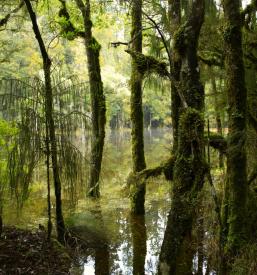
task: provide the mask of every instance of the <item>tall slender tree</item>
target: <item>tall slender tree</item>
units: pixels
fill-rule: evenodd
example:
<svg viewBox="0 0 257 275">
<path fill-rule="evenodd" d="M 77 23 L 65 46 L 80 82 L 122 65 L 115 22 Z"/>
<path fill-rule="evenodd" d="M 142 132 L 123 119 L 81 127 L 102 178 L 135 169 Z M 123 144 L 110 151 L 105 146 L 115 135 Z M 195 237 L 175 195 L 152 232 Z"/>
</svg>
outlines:
<svg viewBox="0 0 257 275">
<path fill-rule="evenodd" d="M 131 76 L 130 82 L 131 88 L 131 97 L 130 101 L 131 107 L 132 143 L 132 153 L 133 173 L 136 173 L 146 168 L 144 152 L 143 120 L 142 97 L 142 87 L 143 75 L 138 68 L 137 62 L 132 55 Z M 138 53 L 142 53 L 142 0 L 133 0 L 131 8 L 132 27 L 131 34 L 131 47 L 132 51 Z M 137 184 L 137 182 L 133 182 L 130 187 L 131 205 L 131 212 L 135 214 L 144 214 L 145 190 L 145 184 Z"/>
<path fill-rule="evenodd" d="M 57 145 L 56 140 L 55 125 L 53 115 L 53 94 L 51 80 L 51 60 L 48 54 L 47 50 L 37 23 L 37 18 L 32 6 L 30 0 L 24 0 L 26 6 L 32 23 L 34 33 L 39 45 L 40 50 L 43 62 L 44 77 L 45 85 L 45 115 L 47 131 L 49 132 L 49 137 L 51 149 L 51 153 L 53 174 L 55 191 L 56 205 L 56 221 L 58 240 L 63 243 L 65 235 L 65 227 L 62 210 L 61 185 L 60 177 L 59 172 L 59 168 L 57 154 Z"/>
<path fill-rule="evenodd" d="M 245 77 L 243 57 L 242 46 L 242 40 L 240 6 L 240 0 L 224 0 L 223 4 L 225 20 L 224 38 L 226 54 L 225 66 L 227 82 L 226 85 L 228 101 L 228 124 L 229 130 L 228 134 L 227 163 L 227 176 L 223 206 L 223 225 L 221 238 L 223 246 L 225 247 L 225 253 L 230 257 L 234 257 L 238 250 L 243 244 L 246 239 L 246 230 L 245 225 L 247 193 L 247 168 L 245 144 L 247 124 L 246 125 L 247 93 L 245 86 Z"/>
<path fill-rule="evenodd" d="M 176 54 L 176 50 L 173 50 L 172 63 L 171 72 L 173 75 L 173 79 L 171 82 L 171 109 L 172 119 L 173 141 L 173 153 L 177 153 L 176 152 L 178 145 L 178 127 L 179 115 L 179 111 L 181 107 L 181 101 L 177 89 L 178 89 L 177 85 L 179 81 L 180 76 L 181 62 L 180 55 Z M 181 23 L 181 5 L 180 0 L 168 0 L 168 15 L 170 28 L 170 35 L 173 42 L 174 42 L 174 35 L 179 28 Z M 173 44 L 171 48 L 174 48 L 174 43 Z"/>
<path fill-rule="evenodd" d="M 88 69 L 89 77 L 90 93 L 91 101 L 92 123 L 91 153 L 90 162 L 90 167 L 89 190 L 88 195 L 92 197 L 100 197 L 99 183 L 101 168 L 103 151 L 105 135 L 106 113 L 106 107 L 102 81 L 101 76 L 101 71 L 99 58 L 101 46 L 98 42 L 94 37 L 92 33 L 92 25 L 91 16 L 90 1 L 86 0 L 85 3 L 81 0 L 76 0 L 76 3 L 82 14 L 84 23 L 84 38 L 87 56 Z"/>
</svg>

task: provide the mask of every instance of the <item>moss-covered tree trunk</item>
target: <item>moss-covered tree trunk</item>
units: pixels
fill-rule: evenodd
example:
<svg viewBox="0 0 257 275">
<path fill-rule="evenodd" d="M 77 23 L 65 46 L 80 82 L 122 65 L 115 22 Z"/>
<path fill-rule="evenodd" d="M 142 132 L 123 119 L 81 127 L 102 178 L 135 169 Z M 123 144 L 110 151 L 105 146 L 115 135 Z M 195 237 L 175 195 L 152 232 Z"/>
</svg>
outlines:
<svg viewBox="0 0 257 275">
<path fill-rule="evenodd" d="M 251 25 L 251 31 L 247 30 L 243 31 L 243 43 L 244 47 L 243 49 L 244 53 L 245 73 L 245 80 L 247 91 L 247 99 L 248 109 L 251 114 L 254 118 L 257 118 L 257 80 L 256 67 L 256 63 L 251 57 L 257 55 L 257 49 L 251 46 L 251 42 L 253 41 L 257 31 L 256 16 L 252 16 Z M 251 123 L 251 122 L 248 116 L 247 141 L 247 159 L 248 173 L 250 174 L 254 173 L 253 171 L 257 169 L 257 144 L 256 131 Z"/>
<path fill-rule="evenodd" d="M 56 221 L 58 240 L 63 243 L 65 235 L 65 226 L 62 211 L 61 184 L 59 173 L 59 168 L 57 154 L 57 147 L 55 129 L 55 125 L 53 115 L 53 97 L 51 79 L 51 61 L 48 54 L 43 40 L 40 31 L 38 27 L 36 15 L 33 10 L 32 6 L 29 0 L 24 0 L 29 14 L 31 19 L 32 24 L 34 33 L 39 45 L 43 61 L 43 65 L 45 85 L 45 109 L 46 127 L 48 127 L 51 150 L 52 166 L 54 182 L 56 203 Z"/>
<path fill-rule="evenodd" d="M 131 76 L 130 82 L 131 88 L 131 97 L 130 101 L 131 109 L 131 121 L 132 131 L 131 135 L 132 139 L 132 153 L 133 173 L 138 172 L 146 168 L 144 152 L 143 120 L 142 97 L 142 85 L 143 75 L 139 70 L 135 59 L 132 55 Z M 142 0 L 133 0 L 131 4 L 131 16 L 132 20 L 131 41 L 132 41 L 131 46 L 132 51 L 142 53 Z M 130 186 L 131 209 L 131 213 L 139 215 L 140 214 L 144 214 L 145 190 L 145 184 L 138 184 L 137 182 L 133 182 Z"/>
<path fill-rule="evenodd" d="M 179 81 L 180 76 L 181 62 L 180 55 L 178 55 L 174 49 L 174 36 L 175 32 L 179 29 L 181 22 L 181 5 L 180 0 L 168 0 L 168 13 L 170 28 L 170 34 L 173 39 L 173 45 L 171 45 L 173 55 L 172 56 L 172 65 L 171 72 L 173 75 L 173 79 L 177 82 L 171 81 L 171 111 L 172 119 L 173 141 L 173 153 L 175 153 L 177 149 L 178 145 L 178 131 L 179 115 L 179 111 L 181 107 L 181 101 L 177 89 L 178 89 L 177 85 Z"/>
<path fill-rule="evenodd" d="M 220 109 L 218 102 L 218 93 L 217 89 L 216 80 L 214 75 L 212 71 L 213 70 L 210 70 L 210 74 L 211 80 L 212 90 L 214 98 L 215 117 L 216 123 L 216 127 L 218 135 L 222 136 L 222 125 L 220 112 L 219 107 Z M 223 156 L 222 152 L 219 152 L 219 166 L 222 167 L 223 167 Z"/>
<path fill-rule="evenodd" d="M 99 180 L 101 169 L 103 151 L 105 134 L 106 114 L 106 107 L 102 81 L 101 77 L 101 73 L 100 62 L 99 58 L 101 46 L 93 36 L 92 33 L 92 25 L 90 11 L 90 1 L 86 0 L 85 3 L 81 0 L 76 0 L 77 5 L 83 15 L 85 35 L 85 44 L 87 56 L 87 60 L 89 77 L 90 93 L 91 101 L 92 123 L 91 153 L 90 162 L 90 167 L 89 188 L 88 195 L 94 197 L 100 197 Z"/>
<path fill-rule="evenodd" d="M 173 195 L 172 202 L 160 255 L 158 270 L 159 274 L 191 274 L 193 251 L 190 244 L 192 227 L 195 216 L 195 211 L 199 193 L 203 185 L 206 168 L 204 157 L 204 123 L 201 112 L 202 112 L 204 103 L 204 91 L 199 79 L 200 77 L 197 56 L 198 39 L 204 16 L 204 0 L 197 0 L 193 2 L 191 12 L 186 23 L 181 26 L 175 35 L 174 48 L 181 59 L 180 82 L 180 88 L 188 107 L 184 109 L 181 113 L 179 121 L 178 140 L 178 149 L 174 168 Z"/>
<path fill-rule="evenodd" d="M 223 2 L 225 21 L 224 37 L 226 52 L 226 57 L 225 64 L 227 84 L 228 110 L 228 124 L 229 130 L 227 147 L 227 178 L 225 190 L 225 196 L 223 218 L 223 226 L 222 243 L 225 248 L 225 254 L 229 257 L 233 257 L 244 242 L 246 237 L 245 219 L 246 211 L 247 187 L 246 156 L 245 146 L 246 136 L 246 124 L 247 94 L 245 86 L 245 78 L 242 47 L 242 39 L 240 9 L 240 0 L 224 0 Z"/>
<path fill-rule="evenodd" d="M 2 212 L 2 206 L 0 206 L 0 238 L 2 233 L 3 227 L 3 223 L 2 214 L 3 210 Z"/>
<path fill-rule="evenodd" d="M 133 274 L 135 275 L 144 274 L 145 272 L 145 261 L 147 249 L 146 245 L 147 239 L 146 231 L 145 218 L 144 216 L 131 216 L 131 221 L 130 219 L 132 237 L 133 251 Z"/>
</svg>

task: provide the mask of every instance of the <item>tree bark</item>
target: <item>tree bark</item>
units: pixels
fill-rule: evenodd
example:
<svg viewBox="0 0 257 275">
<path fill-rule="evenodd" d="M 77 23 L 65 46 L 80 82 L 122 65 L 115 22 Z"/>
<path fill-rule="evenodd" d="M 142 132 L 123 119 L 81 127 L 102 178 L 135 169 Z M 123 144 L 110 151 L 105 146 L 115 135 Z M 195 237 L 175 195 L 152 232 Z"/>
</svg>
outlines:
<svg viewBox="0 0 257 275">
<path fill-rule="evenodd" d="M 210 69 L 211 81 L 212 89 L 214 96 L 214 103 L 216 124 L 217 134 L 221 136 L 222 136 L 222 127 L 221 118 L 219 110 L 217 89 L 216 81 L 212 71 Z M 223 164 L 223 156 L 222 152 L 219 152 L 219 166 L 221 169 L 224 165 Z"/>
<path fill-rule="evenodd" d="M 146 244 L 147 240 L 146 231 L 145 219 L 144 216 L 131 216 L 131 221 L 130 219 L 132 237 L 133 249 L 133 273 L 134 275 L 145 274 L 145 261 L 147 249 Z"/>
<path fill-rule="evenodd" d="M 223 4 L 226 27 L 223 34 L 224 38 L 226 54 L 225 66 L 227 81 L 226 86 L 228 101 L 228 129 L 227 156 L 227 179 L 225 184 L 222 213 L 222 226 L 220 240 L 223 252 L 227 260 L 222 259 L 220 270 L 221 274 L 226 274 L 230 268 L 226 263 L 229 258 L 231 261 L 246 241 L 246 225 L 245 216 L 246 218 L 247 184 L 247 169 L 245 144 L 246 140 L 246 129 L 247 92 L 245 86 L 245 76 L 242 46 L 242 36 L 241 25 L 240 8 L 241 0 L 224 0 Z"/>
<path fill-rule="evenodd" d="M 171 111 L 172 119 L 173 141 L 173 154 L 175 154 L 178 147 L 178 131 L 179 117 L 179 113 L 181 106 L 181 102 L 177 89 L 178 89 L 177 84 L 178 83 L 180 78 L 181 62 L 180 55 L 176 53 L 175 49 L 174 48 L 174 40 L 173 42 L 172 49 L 173 57 L 172 55 L 173 60 L 172 69 L 171 67 L 171 72 L 173 75 L 176 82 L 172 81 L 171 82 Z M 169 0 L 168 3 L 168 15 L 170 27 L 170 36 L 173 37 L 173 41 L 175 32 L 179 29 L 181 22 L 181 5 L 180 0 Z"/>
<path fill-rule="evenodd" d="M 132 55 L 131 76 L 130 82 L 131 88 L 131 96 L 130 100 L 131 110 L 131 122 L 132 130 L 131 134 L 132 140 L 132 153 L 133 173 L 138 172 L 146 168 L 144 152 L 143 120 L 142 97 L 142 85 L 143 75 L 138 69 L 136 61 Z M 142 53 L 142 0 L 132 0 L 132 7 L 131 15 L 132 19 L 131 42 L 132 40 L 131 47 L 132 51 Z M 144 214 L 145 190 L 145 184 L 137 184 L 137 182 L 133 182 L 130 186 L 131 209 L 131 213 L 138 215 Z"/>
<path fill-rule="evenodd" d="M 225 248 L 225 253 L 228 257 L 233 258 L 238 250 L 243 244 L 246 238 L 246 230 L 245 226 L 247 190 L 247 174 L 246 170 L 247 166 L 246 159 L 245 143 L 246 139 L 246 128 L 247 92 L 245 86 L 245 77 L 242 48 L 242 39 L 240 9 L 240 0 L 224 0 L 223 4 L 226 26 L 223 34 L 225 43 L 226 53 L 225 68 L 227 81 L 228 113 L 228 124 L 229 130 L 228 134 L 227 167 L 227 178 L 225 190 L 223 209 L 223 229 L 221 239 L 222 243 Z"/>
<path fill-rule="evenodd" d="M 59 168 L 57 154 L 57 149 L 55 129 L 55 125 L 53 117 L 53 97 L 51 79 L 51 59 L 50 59 L 40 32 L 37 22 L 36 14 L 34 12 L 31 4 L 29 0 L 24 0 L 25 3 L 32 22 L 34 34 L 38 42 L 42 57 L 43 61 L 43 65 L 45 85 L 45 111 L 46 127 L 48 127 L 51 149 L 51 153 L 53 174 L 55 191 L 56 205 L 56 215 L 57 237 L 60 242 L 64 243 L 65 233 L 65 226 L 62 211 L 61 187 L 61 183 L 59 173 Z"/>
<path fill-rule="evenodd" d="M 173 196 L 166 229 L 160 255 L 158 271 L 159 274 L 191 274 L 193 251 L 190 244 L 192 227 L 195 216 L 195 209 L 198 199 L 198 195 L 202 188 L 206 171 L 206 165 L 204 159 L 204 122 L 201 113 L 203 109 L 204 101 L 204 90 L 199 78 L 200 78 L 197 56 L 198 39 L 204 16 L 204 0 L 197 0 L 193 2 L 191 13 L 185 24 L 183 24 L 175 34 L 174 48 L 180 56 L 181 63 L 179 88 L 180 88 L 188 107 L 181 111 L 179 120 L 178 137 L 178 147 L 174 169 Z"/>
<path fill-rule="evenodd" d="M 101 75 L 101 71 L 99 58 L 101 46 L 93 36 L 92 33 L 92 27 L 90 5 L 90 1 L 86 0 L 85 3 L 81 0 L 76 0 L 77 5 L 81 12 L 83 16 L 85 33 L 85 44 L 87 56 L 90 90 L 91 103 L 92 121 L 91 155 L 90 160 L 90 167 L 89 188 L 88 195 L 92 197 L 100 197 L 99 181 L 101 169 L 105 135 L 106 113 L 106 106 Z"/>
</svg>

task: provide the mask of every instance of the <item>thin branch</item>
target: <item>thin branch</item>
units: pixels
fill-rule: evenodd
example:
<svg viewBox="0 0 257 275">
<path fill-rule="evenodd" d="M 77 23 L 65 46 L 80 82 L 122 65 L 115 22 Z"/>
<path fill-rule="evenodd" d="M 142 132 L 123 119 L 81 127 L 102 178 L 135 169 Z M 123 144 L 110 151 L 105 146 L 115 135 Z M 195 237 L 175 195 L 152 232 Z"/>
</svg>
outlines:
<svg viewBox="0 0 257 275">
<path fill-rule="evenodd" d="M 142 28 L 130 41 L 126 42 L 119 41 L 115 42 L 117 41 L 113 42 L 109 42 L 111 43 L 109 44 L 115 48 L 121 45 L 129 46 L 127 47 L 130 48 L 130 45 L 138 36 L 139 35 L 143 32 L 142 31 L 151 29 L 155 28 L 152 26 L 147 28 Z"/>
<path fill-rule="evenodd" d="M 151 22 L 158 32 L 164 45 L 166 52 L 168 56 L 170 68 L 171 71 L 173 67 L 173 65 L 171 53 L 168 46 L 165 38 L 163 33 L 156 22 L 155 21 L 155 20 L 148 15 L 143 11 L 142 10 L 143 15 Z"/>
<path fill-rule="evenodd" d="M 1 27 L 7 24 L 8 20 L 10 19 L 11 15 L 16 13 L 23 7 L 24 3 L 24 1 L 22 0 L 16 8 L 12 10 L 9 14 L 7 14 L 4 18 L 0 19 L 0 27 Z"/>
</svg>

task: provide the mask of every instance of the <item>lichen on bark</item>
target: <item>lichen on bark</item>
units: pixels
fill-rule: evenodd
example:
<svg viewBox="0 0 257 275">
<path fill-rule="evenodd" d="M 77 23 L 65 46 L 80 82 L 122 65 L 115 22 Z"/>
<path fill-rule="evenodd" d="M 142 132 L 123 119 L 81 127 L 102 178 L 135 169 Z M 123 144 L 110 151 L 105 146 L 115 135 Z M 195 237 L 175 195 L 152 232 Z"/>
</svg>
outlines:
<svg viewBox="0 0 257 275">
<path fill-rule="evenodd" d="M 200 31 L 204 17 L 204 0 L 198 0 L 193 2 L 191 12 L 187 20 L 176 33 L 174 43 L 174 47 L 181 63 L 179 70 L 179 84 L 177 88 L 183 96 L 186 104 L 179 114 L 176 158 L 173 173 L 173 196 L 166 229 L 159 259 L 158 274 L 193 274 L 191 269 L 193 253 L 188 245 L 188 242 L 191 238 L 192 226 L 196 215 L 195 208 L 198 202 L 198 196 L 202 188 L 204 181 L 204 177 L 207 171 L 207 167 L 204 158 L 204 123 L 202 114 L 204 103 L 204 90 L 200 80 L 197 54 L 198 40 Z M 187 251 L 191 251 L 190 253 L 184 253 Z"/>
<path fill-rule="evenodd" d="M 227 143 L 227 179 L 226 183 L 223 207 L 223 226 L 221 239 L 225 253 L 228 258 L 233 258 L 237 250 L 244 244 L 246 237 L 246 229 L 245 225 L 247 194 L 247 179 L 246 166 L 247 168 L 245 147 L 246 135 L 246 117 L 247 103 L 246 105 L 247 94 L 244 76 L 245 76 L 242 49 L 242 37 L 240 11 L 240 0 L 224 0 L 223 3 L 225 19 L 225 26 L 223 34 L 225 43 L 226 53 L 225 65 L 227 82 L 226 85 L 228 101 L 228 119 L 229 129 Z"/>
</svg>

